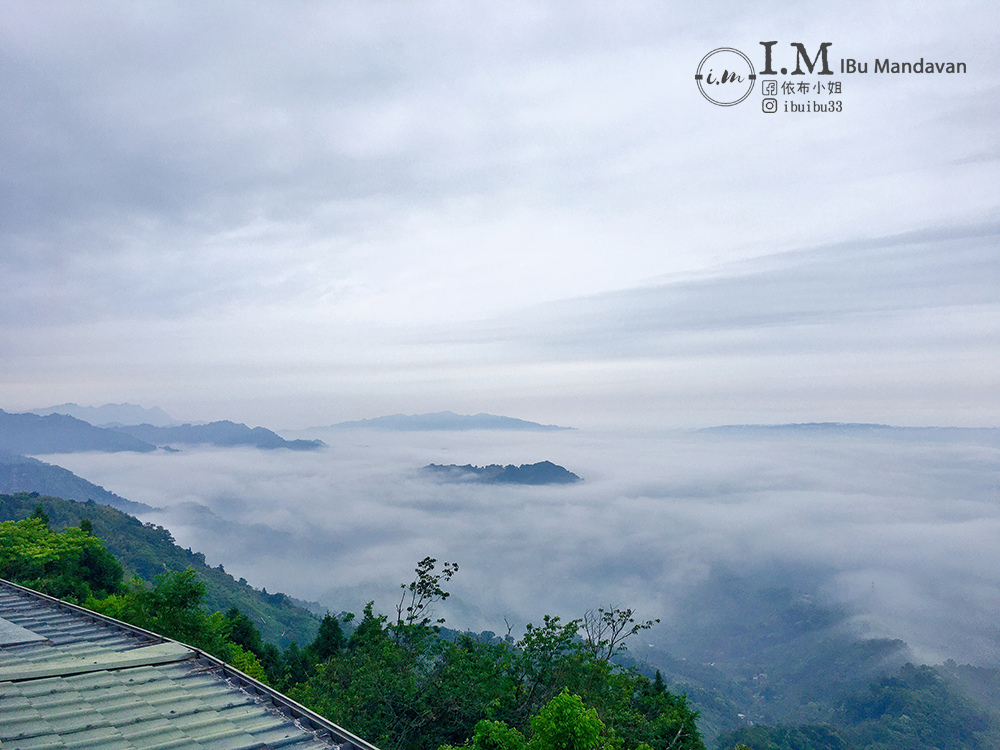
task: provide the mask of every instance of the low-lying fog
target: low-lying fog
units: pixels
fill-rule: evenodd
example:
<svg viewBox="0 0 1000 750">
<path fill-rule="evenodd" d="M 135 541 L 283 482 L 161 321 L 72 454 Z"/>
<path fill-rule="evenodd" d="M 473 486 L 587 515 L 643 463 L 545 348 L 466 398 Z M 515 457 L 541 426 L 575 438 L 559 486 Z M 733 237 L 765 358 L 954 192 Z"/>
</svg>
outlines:
<svg viewBox="0 0 1000 750">
<path fill-rule="evenodd" d="M 904 433 L 796 434 L 525 432 L 422 432 L 330 431 L 306 435 L 324 439 L 330 447 L 317 452 L 192 448 L 179 453 L 74 454 L 43 457 L 127 498 L 163 508 L 142 518 L 168 528 L 180 545 L 204 552 L 208 561 L 259 587 L 319 601 L 334 611 L 357 610 L 371 597 L 383 612 L 393 612 L 398 584 L 411 579 L 414 564 L 427 554 L 462 566 L 448 587 L 454 597 L 438 609 L 452 627 L 505 632 L 504 617 L 519 627 L 547 612 L 573 618 L 598 605 L 633 606 L 643 618 L 661 617 L 664 622 L 648 634 L 649 643 L 663 643 L 685 623 L 672 620 L 720 570 L 804 588 L 802 593 L 848 606 L 858 633 L 902 638 L 926 661 L 950 658 L 982 664 L 1000 663 L 997 541 L 1000 537 L 1000 444 L 983 432 L 936 440 Z M 544 459 L 560 464 L 586 480 L 575 485 L 538 487 L 438 483 L 418 470 L 427 463 L 533 463 Z"/>
</svg>

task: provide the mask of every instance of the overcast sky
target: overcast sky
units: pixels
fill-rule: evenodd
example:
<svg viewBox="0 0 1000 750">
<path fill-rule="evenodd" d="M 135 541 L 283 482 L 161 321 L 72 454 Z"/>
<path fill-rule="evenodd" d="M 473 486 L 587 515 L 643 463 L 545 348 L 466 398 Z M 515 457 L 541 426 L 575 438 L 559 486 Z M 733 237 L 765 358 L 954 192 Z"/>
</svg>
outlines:
<svg viewBox="0 0 1000 750">
<path fill-rule="evenodd" d="M 995 3 L 496 3 L 45 3 L 0 1 L 0 409 L 15 411 L 72 401 L 87 405 L 124 401 L 159 406 L 178 419 L 231 419 L 276 427 L 303 427 L 402 411 L 494 412 L 550 423 L 675 425 L 826 420 L 975 425 L 1000 424 L 1000 116 L 1000 7 Z M 765 39 L 783 56 L 795 40 L 814 51 L 827 40 L 843 112 L 765 114 L 758 90 L 736 107 L 716 107 L 701 96 L 693 78 L 700 59 L 717 46 L 741 48 L 760 68 Z M 840 75 L 840 59 L 965 62 L 962 75 Z M 799 103 L 832 96 L 812 94 L 782 97 Z"/>
</svg>

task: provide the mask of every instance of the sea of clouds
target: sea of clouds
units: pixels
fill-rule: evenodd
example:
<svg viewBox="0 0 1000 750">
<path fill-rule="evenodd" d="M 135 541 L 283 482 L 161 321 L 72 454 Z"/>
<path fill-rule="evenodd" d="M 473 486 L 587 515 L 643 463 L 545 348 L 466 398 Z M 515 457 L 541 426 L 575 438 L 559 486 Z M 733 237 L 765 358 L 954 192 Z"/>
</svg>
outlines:
<svg viewBox="0 0 1000 750">
<path fill-rule="evenodd" d="M 371 598 L 382 612 L 393 613 L 401 583 L 410 580 L 415 563 L 425 556 L 460 563 L 460 571 L 447 587 L 454 595 L 437 610 L 454 627 L 505 632 L 504 618 L 517 629 L 547 613 L 573 618 L 596 606 L 632 606 L 642 618 L 661 618 L 663 623 L 648 634 L 651 644 L 684 627 L 683 614 L 721 572 L 788 586 L 848 613 L 846 623 L 860 635 L 903 638 L 921 659 L 1000 664 L 996 622 L 1000 604 L 995 546 L 1000 530 L 999 476 L 1000 444 L 990 430 L 944 434 L 830 429 L 728 432 L 413 432 L 339 431 L 309 432 L 329 443 L 321 452 L 188 448 L 179 453 L 76 454 L 45 457 L 121 495 L 160 508 L 141 519 L 167 527 L 180 545 L 205 553 L 208 562 L 261 587 L 320 602 L 334 611 L 357 611 Z M 585 479 L 567 486 L 524 486 L 439 483 L 419 470 L 426 464 L 532 463 L 550 459 Z"/>
</svg>

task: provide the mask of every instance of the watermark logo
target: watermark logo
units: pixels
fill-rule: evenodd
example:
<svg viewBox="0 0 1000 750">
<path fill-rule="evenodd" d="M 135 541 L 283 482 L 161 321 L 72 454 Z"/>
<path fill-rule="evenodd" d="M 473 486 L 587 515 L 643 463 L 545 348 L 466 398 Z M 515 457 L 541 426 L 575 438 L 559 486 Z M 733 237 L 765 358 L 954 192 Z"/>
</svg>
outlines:
<svg viewBox="0 0 1000 750">
<path fill-rule="evenodd" d="M 695 77 L 699 90 L 708 101 L 719 106 L 732 106 L 745 100 L 752 92 L 755 86 L 756 76 L 752 62 L 745 54 L 733 48 L 723 47 L 713 50 L 704 56 L 698 66 Z"/>
<path fill-rule="evenodd" d="M 759 41 L 759 49 L 751 46 L 751 51 L 761 58 L 756 69 L 749 56 L 732 47 L 719 47 L 706 54 L 698 64 L 695 80 L 701 95 L 715 106 L 729 107 L 741 103 L 750 97 L 759 82 L 760 111 L 765 114 L 802 114 L 804 119 L 825 113 L 840 113 L 846 111 L 847 104 L 842 97 L 853 82 L 886 75 L 950 76 L 967 74 L 968 67 L 965 61 L 936 59 L 928 55 L 908 60 L 897 60 L 884 55 L 862 60 L 851 57 L 834 58 L 832 41 L 804 43 L 796 41 L 784 44 L 777 40 Z"/>
</svg>

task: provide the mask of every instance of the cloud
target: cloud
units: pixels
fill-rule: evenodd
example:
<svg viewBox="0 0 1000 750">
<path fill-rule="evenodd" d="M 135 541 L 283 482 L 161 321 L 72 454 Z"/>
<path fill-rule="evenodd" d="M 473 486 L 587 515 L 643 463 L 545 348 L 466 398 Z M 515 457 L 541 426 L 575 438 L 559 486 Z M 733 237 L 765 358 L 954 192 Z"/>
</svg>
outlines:
<svg viewBox="0 0 1000 750">
<path fill-rule="evenodd" d="M 167 526 L 182 545 L 206 552 L 208 560 L 258 585 L 323 602 L 334 609 L 357 609 L 369 596 L 391 612 L 394 592 L 425 554 L 461 564 L 452 586 L 457 606 L 441 609 L 454 625 L 499 630 L 504 617 L 523 623 L 549 613 L 575 617 L 590 607 L 625 604 L 666 623 L 653 640 L 677 645 L 698 637 L 688 630 L 692 602 L 701 602 L 701 617 L 733 617 L 718 586 L 726 576 L 737 576 L 755 586 L 782 586 L 844 608 L 856 633 L 905 638 L 922 658 L 1000 663 L 992 628 L 1000 602 L 988 554 L 1000 524 L 992 469 L 998 457 L 997 440 L 987 432 L 921 438 L 898 433 L 749 436 L 696 433 L 598 433 L 583 430 L 543 436 L 487 433 L 431 433 L 421 436 L 369 433 L 324 435 L 331 447 L 324 453 L 197 451 L 166 455 L 80 454 L 50 458 L 127 497 L 167 509 L 150 520 Z M 443 485 L 424 479 L 416 469 L 427 463 L 522 463 L 550 459 L 585 477 L 579 485 L 552 487 Z"/>
<path fill-rule="evenodd" d="M 21 320 L 47 323 L 116 318 L 198 318 L 228 309 L 293 303 L 305 315 L 325 296 L 346 294 L 353 317 L 451 319 L 463 309 L 474 316 L 523 304 L 624 288 L 657 275 L 846 237 L 882 235 L 924 224 L 979 218 L 993 208 L 991 174 L 959 161 L 991 149 L 991 107 L 962 102 L 996 99 L 978 72 L 988 68 L 990 45 L 978 43 L 970 75 L 945 89 L 928 82 L 919 108 L 895 106 L 909 91 L 874 81 L 852 82 L 852 115 L 827 123 L 770 122 L 753 113 L 734 122 L 697 98 L 690 73 L 711 39 L 733 38 L 754 46 L 764 17 L 775 33 L 837 33 L 836 50 L 865 50 L 886 37 L 869 33 L 870 13 L 891 25 L 901 55 L 930 36 L 935 50 L 950 50 L 958 39 L 984 40 L 975 9 L 901 23 L 890 4 L 838 7 L 807 19 L 786 5 L 708 11 L 648 4 L 613 9 L 565 4 L 325 6 L 87 6 L 53 3 L 4 13 L 2 183 L 0 254 L 5 294 L 36 311 Z"/>
</svg>

